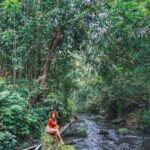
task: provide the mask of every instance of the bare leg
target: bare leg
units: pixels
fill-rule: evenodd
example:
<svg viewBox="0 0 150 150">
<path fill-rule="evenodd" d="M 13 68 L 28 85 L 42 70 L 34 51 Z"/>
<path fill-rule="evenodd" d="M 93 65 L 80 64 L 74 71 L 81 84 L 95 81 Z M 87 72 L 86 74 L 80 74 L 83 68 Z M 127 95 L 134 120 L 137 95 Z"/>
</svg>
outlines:
<svg viewBox="0 0 150 150">
<path fill-rule="evenodd" d="M 59 129 L 56 133 L 57 137 L 58 137 L 61 144 L 64 144 L 64 142 L 60 134 Z"/>
<path fill-rule="evenodd" d="M 64 144 L 64 142 L 62 138 L 58 129 L 56 128 L 50 130 L 46 132 L 54 134 L 53 133 L 57 134 L 56 135 L 55 137 L 57 137 L 55 138 L 59 140 L 61 144 Z"/>
<path fill-rule="evenodd" d="M 55 136 L 56 140 L 60 141 L 59 140 L 59 139 L 56 133 L 55 132 L 54 138 Z"/>
</svg>

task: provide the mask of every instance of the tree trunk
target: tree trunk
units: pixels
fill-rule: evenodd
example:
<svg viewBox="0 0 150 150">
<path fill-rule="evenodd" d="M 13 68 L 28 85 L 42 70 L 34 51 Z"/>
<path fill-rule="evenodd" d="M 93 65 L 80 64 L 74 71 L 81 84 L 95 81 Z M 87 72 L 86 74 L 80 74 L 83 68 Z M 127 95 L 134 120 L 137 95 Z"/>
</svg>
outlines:
<svg viewBox="0 0 150 150">
<path fill-rule="evenodd" d="M 35 63 L 34 68 L 34 79 L 37 79 L 39 75 L 39 62 L 40 56 L 39 58 L 40 52 L 40 43 L 39 45 L 40 39 L 39 40 L 40 35 L 39 37 L 40 30 L 39 32 L 39 27 L 38 22 L 35 26 L 35 30 L 36 28 L 35 33 L 35 43 L 36 41 L 35 46 L 35 60 L 34 65 Z M 42 9 L 40 8 L 41 0 L 37 0 L 36 2 L 35 0 L 35 5 L 39 4 L 37 5 L 39 5 L 39 9 Z M 38 11 L 40 10 L 36 10 L 35 15 L 36 18 L 38 18 Z"/>
<path fill-rule="evenodd" d="M 61 34 L 62 26 L 59 26 L 55 28 L 54 31 L 54 37 L 53 37 L 50 45 L 48 54 L 46 56 L 45 61 L 42 68 L 42 79 L 40 80 L 40 84 L 41 86 L 45 84 L 46 78 L 48 73 L 48 69 L 51 62 L 54 54 L 55 54 L 55 51 L 59 43 Z M 33 96 L 30 100 L 29 98 L 26 108 L 28 109 L 30 106 L 31 105 L 37 102 L 38 102 L 39 99 L 41 99 L 41 93 L 38 93 L 34 98 Z"/>
<path fill-rule="evenodd" d="M 48 54 L 46 56 L 45 63 L 43 64 L 42 71 L 42 79 L 40 81 L 40 85 L 44 85 L 45 83 L 46 78 L 48 73 L 48 69 L 50 64 L 52 60 L 52 58 L 55 52 L 56 48 L 57 47 L 60 40 L 61 33 L 62 27 L 63 26 L 59 26 L 55 28 L 54 31 L 54 36 L 51 42 Z"/>
<path fill-rule="evenodd" d="M 15 15 L 14 17 L 14 33 L 13 46 L 13 70 L 14 84 L 16 80 L 16 33 L 15 24 L 16 20 L 15 19 Z"/>
<path fill-rule="evenodd" d="M 36 40 L 35 53 L 35 60 L 34 64 L 35 62 L 34 69 L 34 79 L 37 79 L 38 77 L 38 69 L 39 65 L 38 67 L 39 63 L 38 64 L 39 60 L 39 55 L 40 51 L 39 42 L 39 33 L 38 35 L 39 31 L 39 28 L 37 24 L 36 26 L 36 31 L 35 36 L 36 38 L 35 42 Z"/>
<path fill-rule="evenodd" d="M 148 91 L 148 110 L 150 110 L 150 89 Z M 150 78 L 147 78 L 147 79 L 149 82 Z M 149 86 L 147 87 L 150 88 Z"/>
</svg>

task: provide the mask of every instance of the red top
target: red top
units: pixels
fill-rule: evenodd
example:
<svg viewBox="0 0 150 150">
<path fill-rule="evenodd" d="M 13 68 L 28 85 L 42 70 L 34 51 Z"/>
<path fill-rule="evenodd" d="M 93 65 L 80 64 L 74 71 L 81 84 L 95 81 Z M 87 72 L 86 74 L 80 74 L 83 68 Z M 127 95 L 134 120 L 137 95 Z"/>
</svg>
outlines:
<svg viewBox="0 0 150 150">
<path fill-rule="evenodd" d="M 51 118 L 48 120 L 48 126 L 52 128 L 54 128 L 56 125 L 55 121 Z"/>
</svg>

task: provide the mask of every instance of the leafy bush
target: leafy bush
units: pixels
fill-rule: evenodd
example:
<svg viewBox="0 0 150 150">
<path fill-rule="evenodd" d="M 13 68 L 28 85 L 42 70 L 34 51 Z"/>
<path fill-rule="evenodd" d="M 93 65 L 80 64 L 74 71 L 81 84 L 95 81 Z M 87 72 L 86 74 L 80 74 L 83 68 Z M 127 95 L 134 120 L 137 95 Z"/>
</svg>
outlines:
<svg viewBox="0 0 150 150">
<path fill-rule="evenodd" d="M 0 132 L 0 149 L 2 150 L 6 150 L 15 149 L 15 148 L 17 144 L 16 136 L 7 131 L 5 132 Z"/>
<path fill-rule="evenodd" d="M 144 112 L 143 119 L 143 123 L 146 124 L 150 124 L 150 110 L 148 110 Z"/>
<path fill-rule="evenodd" d="M 38 115 L 31 109 L 26 109 L 28 95 L 26 94 L 25 90 L 19 90 L 12 85 L 7 85 L 4 80 L 1 79 L 0 82 L 0 87 L 3 86 L 3 88 L 0 88 L 0 127 L 2 132 L 1 133 L 1 142 L 5 142 L 1 145 L 9 145 L 5 143 L 9 142 L 9 143 L 10 146 L 8 149 L 15 149 L 13 148 L 9 148 L 11 147 L 15 147 L 16 144 L 18 144 L 16 139 L 17 136 L 18 138 L 23 136 L 24 138 L 30 136 L 30 133 L 33 137 L 35 135 L 31 133 L 35 130 L 38 130 L 38 126 L 37 125 L 35 126 L 38 120 Z M 7 141 L 6 138 L 7 135 L 9 137 Z M 21 88 L 22 87 L 18 88 L 21 89 Z M 6 150 L 7 148 L 7 147 L 5 148 Z M 31 130 L 34 129 L 33 131 Z M 4 141 L 2 140 L 5 139 Z"/>
<path fill-rule="evenodd" d="M 90 100 L 87 104 L 86 107 L 86 111 L 89 113 L 97 114 L 101 114 L 102 112 L 101 103 L 101 99 L 99 94 L 99 97 L 95 97 Z"/>
<path fill-rule="evenodd" d="M 37 113 L 38 111 L 39 117 L 42 121 L 43 123 L 42 128 L 44 128 L 46 126 L 48 118 L 49 118 L 48 113 L 49 111 L 53 110 L 57 110 L 59 113 L 60 119 L 60 123 L 62 124 L 66 122 L 72 115 L 73 114 L 76 112 L 75 105 L 72 99 L 70 98 L 67 99 L 67 106 L 66 108 L 66 103 L 64 101 L 63 93 L 49 92 L 49 93 L 46 98 L 43 98 L 41 102 L 40 104 L 39 102 L 38 108 L 36 105 L 35 110 Z M 62 121 L 63 119 L 63 123 Z"/>
</svg>

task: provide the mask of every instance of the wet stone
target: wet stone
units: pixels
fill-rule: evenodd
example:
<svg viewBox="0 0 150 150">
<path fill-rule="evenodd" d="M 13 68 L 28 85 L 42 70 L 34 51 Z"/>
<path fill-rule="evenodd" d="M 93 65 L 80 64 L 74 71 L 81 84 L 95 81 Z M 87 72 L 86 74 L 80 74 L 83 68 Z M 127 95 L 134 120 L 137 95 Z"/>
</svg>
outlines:
<svg viewBox="0 0 150 150">
<path fill-rule="evenodd" d="M 64 135 L 65 137 L 69 137 L 67 136 L 71 137 L 74 136 L 72 137 L 86 138 L 87 136 L 86 130 L 84 128 L 78 127 L 79 128 L 74 128 L 70 130 L 67 131 Z"/>
<path fill-rule="evenodd" d="M 108 130 L 106 129 L 101 129 L 99 132 L 99 134 L 105 135 L 109 134 Z"/>
</svg>

